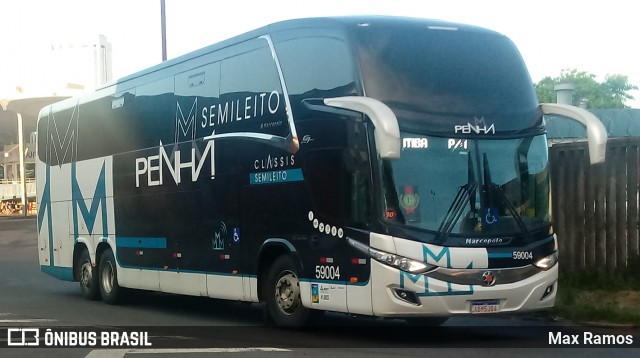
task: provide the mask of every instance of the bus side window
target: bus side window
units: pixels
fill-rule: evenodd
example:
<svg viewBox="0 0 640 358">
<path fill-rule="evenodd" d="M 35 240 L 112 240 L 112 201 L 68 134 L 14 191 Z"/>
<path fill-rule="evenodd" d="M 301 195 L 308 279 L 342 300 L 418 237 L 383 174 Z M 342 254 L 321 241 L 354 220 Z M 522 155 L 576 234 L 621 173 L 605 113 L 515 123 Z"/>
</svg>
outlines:
<svg viewBox="0 0 640 358">
<path fill-rule="evenodd" d="M 315 211 L 322 217 L 358 226 L 358 223 L 365 223 L 369 217 L 370 198 L 369 181 L 369 174 L 365 166 L 355 164 L 352 151 L 340 149 L 310 151 L 305 160 L 305 176 L 309 185 Z"/>
<path fill-rule="evenodd" d="M 308 152 L 305 162 L 305 176 L 308 180 L 310 190 L 315 211 L 321 216 L 336 220 L 343 220 L 344 216 L 344 191 L 345 187 L 344 176 L 344 167 L 342 160 L 342 149 L 331 149 L 327 150 L 320 150 Z"/>
<path fill-rule="evenodd" d="M 350 173 L 350 198 L 349 207 L 350 211 L 349 213 L 350 217 L 349 218 L 356 223 L 365 223 L 370 219 L 369 204 L 371 198 L 370 193 L 369 181 L 370 177 L 369 172 L 365 170 L 357 170 Z"/>
<path fill-rule="evenodd" d="M 319 35 L 301 37 L 277 41 L 275 45 L 277 51 L 291 101 L 293 115 L 296 120 L 303 120 L 312 116 L 302 104 L 303 100 L 309 98 L 323 98 L 344 96 L 356 94 L 355 77 L 355 71 L 347 44 L 339 38 Z"/>
<path fill-rule="evenodd" d="M 263 39 L 254 39 L 234 46 L 234 51 L 248 51 L 236 54 L 221 61 L 220 92 L 220 103 L 217 112 L 217 122 L 230 129 L 219 126 L 219 130 L 239 132 L 254 132 L 267 133 L 286 138 L 290 134 L 283 91 L 275 62 L 267 42 Z"/>
</svg>

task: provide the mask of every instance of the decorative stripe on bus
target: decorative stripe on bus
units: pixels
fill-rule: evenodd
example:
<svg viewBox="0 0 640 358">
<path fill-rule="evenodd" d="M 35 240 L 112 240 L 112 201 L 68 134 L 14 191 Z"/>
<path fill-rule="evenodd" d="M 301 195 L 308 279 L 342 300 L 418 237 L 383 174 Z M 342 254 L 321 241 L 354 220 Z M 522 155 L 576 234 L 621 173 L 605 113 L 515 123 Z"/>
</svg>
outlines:
<svg viewBox="0 0 640 358">
<path fill-rule="evenodd" d="M 116 246 L 119 248 L 152 248 L 167 249 L 166 238 L 162 237 L 116 237 Z"/>
<path fill-rule="evenodd" d="M 348 281 L 328 280 L 313 279 L 303 278 L 299 278 L 300 282 L 304 282 L 322 284 L 335 284 L 347 286 L 366 286 L 369 284 L 369 280 L 360 282 L 354 283 Z"/>
<path fill-rule="evenodd" d="M 61 280 L 69 281 L 73 281 L 73 269 L 70 267 L 53 266 L 45 265 L 41 265 L 41 271 L 48 274 Z"/>
<path fill-rule="evenodd" d="M 512 258 L 512 253 L 510 252 L 505 252 L 507 253 L 501 252 L 493 252 L 495 253 L 489 252 L 488 254 L 488 258 Z"/>
<path fill-rule="evenodd" d="M 131 269 L 147 271 L 167 272 L 176 273 L 181 273 L 196 274 L 218 276 L 232 277 L 243 278 L 257 278 L 257 274 L 247 274 L 239 273 L 235 274 L 226 272 L 206 271 L 185 269 L 169 268 L 148 267 L 142 266 L 128 265 L 124 265 L 120 264 L 118 259 L 118 264 L 121 268 L 126 269 Z"/>
</svg>

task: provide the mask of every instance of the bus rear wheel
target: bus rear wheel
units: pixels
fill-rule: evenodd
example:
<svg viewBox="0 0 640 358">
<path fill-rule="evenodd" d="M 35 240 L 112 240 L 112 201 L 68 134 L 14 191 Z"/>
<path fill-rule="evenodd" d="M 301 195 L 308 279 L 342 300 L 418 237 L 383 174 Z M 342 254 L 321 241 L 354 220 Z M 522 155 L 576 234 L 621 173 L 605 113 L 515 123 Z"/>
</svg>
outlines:
<svg viewBox="0 0 640 358">
<path fill-rule="evenodd" d="M 100 291 L 103 301 L 108 304 L 119 304 L 123 299 L 124 293 L 124 289 L 119 286 L 117 275 L 116 262 L 114 255 L 111 249 L 107 249 L 103 253 L 100 260 L 98 272 L 99 278 L 98 277 Z"/>
<path fill-rule="evenodd" d="M 266 290 L 266 298 L 267 308 L 275 324 L 279 326 L 303 326 L 309 319 L 311 310 L 303 306 L 300 293 L 299 266 L 291 255 L 286 255 L 278 257 L 269 270 L 267 277 Z"/>
<path fill-rule="evenodd" d="M 88 250 L 85 248 L 78 258 L 75 266 L 77 271 L 76 276 L 79 281 L 81 290 L 83 297 L 89 300 L 95 300 L 99 298 L 99 293 L 100 293 L 98 281 L 98 276 L 96 268 L 92 263 L 90 257 Z"/>
</svg>

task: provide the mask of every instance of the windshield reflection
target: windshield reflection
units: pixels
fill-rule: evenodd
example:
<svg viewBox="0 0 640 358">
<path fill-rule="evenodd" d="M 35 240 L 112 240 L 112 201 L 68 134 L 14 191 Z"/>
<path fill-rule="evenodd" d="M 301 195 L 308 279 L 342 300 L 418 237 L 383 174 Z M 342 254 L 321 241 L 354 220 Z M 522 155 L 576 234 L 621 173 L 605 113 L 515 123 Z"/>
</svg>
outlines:
<svg viewBox="0 0 640 358">
<path fill-rule="evenodd" d="M 531 231 L 542 229 L 550 224 L 548 162 L 546 135 L 511 139 L 459 139 L 420 135 L 404 132 L 401 134 L 403 146 L 400 159 L 383 162 L 382 172 L 384 188 L 385 218 L 389 221 L 437 233 L 435 241 L 444 241 L 448 235 L 484 236 L 489 235 L 529 235 Z"/>
</svg>

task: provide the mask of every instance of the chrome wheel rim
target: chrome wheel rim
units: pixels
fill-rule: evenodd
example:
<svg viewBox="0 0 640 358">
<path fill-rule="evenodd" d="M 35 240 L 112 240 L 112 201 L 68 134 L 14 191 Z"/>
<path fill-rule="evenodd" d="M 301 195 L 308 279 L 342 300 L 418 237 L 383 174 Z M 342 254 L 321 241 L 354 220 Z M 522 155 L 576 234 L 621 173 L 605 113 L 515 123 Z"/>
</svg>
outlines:
<svg viewBox="0 0 640 358">
<path fill-rule="evenodd" d="M 278 306 L 285 314 L 293 314 L 300 304 L 300 294 L 299 281 L 296 275 L 290 271 L 285 271 L 280 276 L 276 283 L 275 290 L 275 298 Z"/>
<path fill-rule="evenodd" d="M 81 266 L 81 282 L 82 286 L 88 288 L 86 289 L 91 289 L 92 277 L 92 267 L 91 263 L 88 261 Z"/>
<path fill-rule="evenodd" d="M 113 289 L 115 276 L 115 272 L 114 270 L 111 262 L 106 262 L 103 270 L 101 275 L 102 287 L 105 293 L 110 293 Z"/>
</svg>

